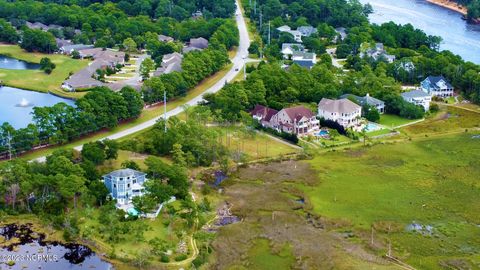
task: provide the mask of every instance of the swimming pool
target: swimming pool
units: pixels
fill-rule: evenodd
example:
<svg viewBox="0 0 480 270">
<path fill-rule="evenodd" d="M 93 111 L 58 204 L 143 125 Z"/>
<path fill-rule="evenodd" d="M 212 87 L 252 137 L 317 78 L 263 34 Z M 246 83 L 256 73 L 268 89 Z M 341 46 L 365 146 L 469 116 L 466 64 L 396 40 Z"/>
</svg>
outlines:
<svg viewBox="0 0 480 270">
<path fill-rule="evenodd" d="M 127 213 L 130 215 L 134 216 L 138 216 L 139 214 L 139 213 L 136 209 L 132 207 L 132 208 L 127 209 Z"/>
<path fill-rule="evenodd" d="M 375 123 L 371 122 L 369 122 L 365 127 L 365 131 L 368 132 L 370 132 L 379 130 L 383 129 L 381 128 L 383 127 Z"/>
<path fill-rule="evenodd" d="M 317 135 L 318 136 L 327 136 L 329 134 L 328 130 L 322 130 L 318 132 Z"/>
</svg>

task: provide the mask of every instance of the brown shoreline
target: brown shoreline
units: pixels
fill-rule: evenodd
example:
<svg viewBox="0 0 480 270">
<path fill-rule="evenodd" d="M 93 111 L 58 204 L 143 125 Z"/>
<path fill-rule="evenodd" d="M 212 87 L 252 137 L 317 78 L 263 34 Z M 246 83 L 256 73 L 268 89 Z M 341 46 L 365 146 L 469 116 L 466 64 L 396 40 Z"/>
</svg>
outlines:
<svg viewBox="0 0 480 270">
<path fill-rule="evenodd" d="M 468 11 L 466 7 L 459 4 L 455 2 L 448 0 L 426 0 L 426 2 L 439 6 L 443 7 L 448 9 L 459 13 L 465 16 L 466 16 Z"/>
</svg>

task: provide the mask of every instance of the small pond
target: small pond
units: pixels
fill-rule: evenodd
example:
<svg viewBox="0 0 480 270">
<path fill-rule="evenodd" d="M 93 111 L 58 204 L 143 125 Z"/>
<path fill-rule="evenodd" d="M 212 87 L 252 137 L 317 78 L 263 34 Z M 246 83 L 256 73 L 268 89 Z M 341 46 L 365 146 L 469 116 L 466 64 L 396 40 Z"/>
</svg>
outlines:
<svg viewBox="0 0 480 270">
<path fill-rule="evenodd" d="M 20 60 L 3 55 L 0 55 L 0 69 L 22 70 L 40 69 L 40 65 L 35 63 L 32 63 Z"/>
<path fill-rule="evenodd" d="M 45 235 L 32 231 L 31 224 L 18 225 L 16 224 L 8 224 L 0 228 L 0 235 L 3 241 L 10 243 L 1 250 L 0 257 L 0 269 L 13 269 L 11 270 L 30 269 L 61 270 L 68 269 L 76 270 L 85 269 L 108 270 L 113 269 L 112 265 L 100 259 L 92 250 L 85 246 L 77 244 L 67 244 L 45 241 Z M 16 262 L 13 265 L 12 261 Z"/>
<path fill-rule="evenodd" d="M 31 112 L 33 111 L 33 107 L 37 107 L 52 106 L 58 103 L 63 102 L 70 105 L 74 105 L 74 101 L 56 96 L 51 94 L 30 91 L 9 87 L 0 87 L 0 125 L 6 122 L 10 123 L 16 129 L 25 127 L 32 122 L 32 117 Z"/>
</svg>

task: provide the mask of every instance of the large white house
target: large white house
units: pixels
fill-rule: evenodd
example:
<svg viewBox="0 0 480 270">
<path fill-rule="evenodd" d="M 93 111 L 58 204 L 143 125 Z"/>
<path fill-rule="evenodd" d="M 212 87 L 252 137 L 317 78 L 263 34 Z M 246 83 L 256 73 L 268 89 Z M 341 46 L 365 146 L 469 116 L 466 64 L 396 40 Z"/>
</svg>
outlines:
<svg viewBox="0 0 480 270">
<path fill-rule="evenodd" d="M 138 196 L 142 196 L 145 191 L 144 184 L 147 180 L 145 173 L 131 169 L 120 169 L 103 176 L 103 181 L 105 185 L 109 191 L 112 198 L 117 199 L 117 207 L 122 207 L 120 206 L 131 204 L 132 198 Z"/>
<path fill-rule="evenodd" d="M 318 105 L 318 116 L 327 120 L 331 120 L 336 122 L 341 125 L 345 128 L 354 128 L 361 124 L 361 119 L 362 107 L 347 99 L 332 100 L 332 99 L 323 98 Z"/>
<path fill-rule="evenodd" d="M 413 104 L 418 105 L 423 107 L 425 111 L 429 111 L 430 103 L 432 99 L 431 95 L 421 90 L 417 89 L 411 91 L 405 92 L 401 94 L 402 98 L 406 101 Z"/>
<path fill-rule="evenodd" d="M 421 82 L 421 89 L 426 93 L 432 96 L 443 97 L 448 97 L 453 96 L 454 90 L 453 86 L 442 76 L 430 76 Z"/>
</svg>

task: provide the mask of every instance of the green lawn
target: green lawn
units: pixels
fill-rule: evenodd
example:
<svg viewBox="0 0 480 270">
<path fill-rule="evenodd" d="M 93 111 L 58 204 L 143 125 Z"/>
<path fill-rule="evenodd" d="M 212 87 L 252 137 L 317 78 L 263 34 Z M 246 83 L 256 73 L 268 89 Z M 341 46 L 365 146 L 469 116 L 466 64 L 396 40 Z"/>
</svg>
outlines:
<svg viewBox="0 0 480 270">
<path fill-rule="evenodd" d="M 43 92 L 49 92 L 65 97 L 78 98 L 86 93 L 72 93 L 66 92 L 61 89 L 61 85 L 70 73 L 74 73 L 87 66 L 88 62 L 87 60 L 76 60 L 64 55 L 54 54 L 28 53 L 16 45 L 10 45 L 0 44 L 0 54 L 5 55 L 22 60 L 35 63 L 39 63 L 42 57 L 49 57 L 57 66 L 49 76 L 41 70 L 14 70 L 0 69 L 0 79 L 7 85 L 14 87 Z"/>
<path fill-rule="evenodd" d="M 283 247 L 278 254 L 273 253 L 269 245 L 269 241 L 265 239 L 259 239 L 255 241 L 253 246 L 249 252 L 249 256 L 251 261 L 251 265 L 249 265 L 249 269 L 260 270 L 267 270 L 274 269 L 281 270 L 285 269 L 286 270 L 290 269 L 295 261 L 295 259 L 292 253 L 291 248 L 288 244 Z"/>
<path fill-rule="evenodd" d="M 301 187 L 310 199 L 314 212 L 338 222 L 340 230 L 354 231 L 356 236 L 366 242 L 370 241 L 370 228 L 374 225 L 377 242 L 384 244 L 381 250 L 386 253 L 388 239 L 392 241 L 393 255 L 420 269 L 439 269 L 439 263 L 450 264 L 454 258 L 473 266 L 464 269 L 478 269 L 480 264 L 480 237 L 480 196 L 480 139 L 473 139 L 471 133 L 452 136 L 433 139 L 424 138 L 402 143 L 376 146 L 320 155 L 308 162 L 318 171 L 318 177 L 322 182 L 315 187 L 307 186 Z M 433 233 L 424 235 L 417 232 L 410 232 L 405 228 L 413 222 L 433 226 Z"/>
<path fill-rule="evenodd" d="M 387 114 L 382 114 L 380 117 L 380 119 L 379 124 L 383 125 L 389 128 L 394 128 L 398 126 L 407 124 L 418 120 L 417 118 L 416 120 L 408 119 L 395 115 Z"/>
</svg>

